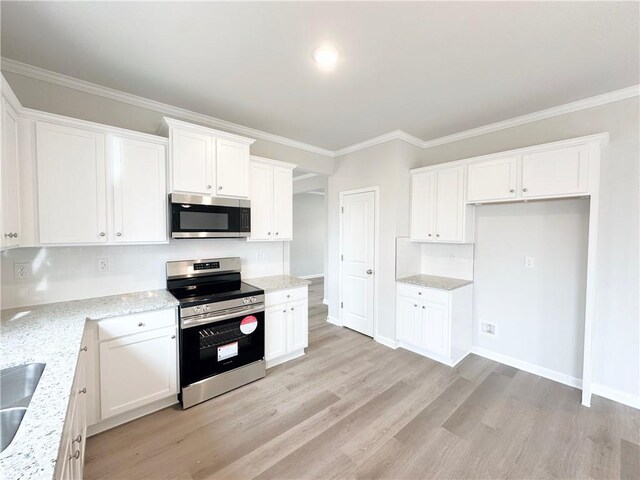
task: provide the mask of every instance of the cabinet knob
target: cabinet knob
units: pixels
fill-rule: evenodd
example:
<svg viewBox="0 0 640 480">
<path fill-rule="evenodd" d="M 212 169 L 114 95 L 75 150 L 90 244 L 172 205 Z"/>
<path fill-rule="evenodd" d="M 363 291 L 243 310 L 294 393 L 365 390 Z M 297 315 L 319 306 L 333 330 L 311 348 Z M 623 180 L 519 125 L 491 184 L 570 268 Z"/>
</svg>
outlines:
<svg viewBox="0 0 640 480">
<path fill-rule="evenodd" d="M 529 190 L 527 188 L 523 188 L 523 192 L 527 192 Z"/>
<path fill-rule="evenodd" d="M 12 238 L 12 233 L 5 233 L 4 236 L 6 238 Z"/>
<path fill-rule="evenodd" d="M 291 307 L 291 311 L 294 311 L 294 307 Z"/>
<path fill-rule="evenodd" d="M 417 307 L 419 305 L 415 304 L 414 303 L 414 307 Z"/>
<path fill-rule="evenodd" d="M 87 352 L 88 348 L 89 347 L 85 346 L 81 348 L 80 349 L 81 353 L 82 351 Z"/>
<path fill-rule="evenodd" d="M 104 237 L 106 234 L 105 232 L 100 232 L 99 235 L 100 237 Z"/>
<path fill-rule="evenodd" d="M 435 236 L 439 238 L 441 236 L 439 234 L 435 234 L 437 235 Z"/>
<path fill-rule="evenodd" d="M 365 272 L 369 275 L 372 275 L 373 274 L 373 270 L 371 269 L 369 269 Z"/>
<path fill-rule="evenodd" d="M 271 235 L 271 232 L 268 232 L 268 235 Z"/>
<path fill-rule="evenodd" d="M 286 313 L 286 309 L 282 311 L 284 312 L 282 313 Z"/>
<path fill-rule="evenodd" d="M 213 187 L 211 185 L 207 185 L 207 189 L 211 189 Z"/>
<path fill-rule="evenodd" d="M 121 237 L 122 235 L 122 233 L 121 232 L 117 232 L 116 235 L 117 237 Z"/>
<path fill-rule="evenodd" d="M 432 237 L 432 234 L 430 233 L 429 232 L 428 237 Z"/>
<path fill-rule="evenodd" d="M 279 232 L 276 232 L 275 235 L 279 235 Z"/>
<path fill-rule="evenodd" d="M 422 295 L 422 292 L 418 292 L 418 295 Z"/>
<path fill-rule="evenodd" d="M 515 189 L 510 189 L 510 193 L 514 193 L 515 191 Z"/>
<path fill-rule="evenodd" d="M 222 190 L 224 188 L 222 186 L 218 186 L 218 190 Z"/>
<path fill-rule="evenodd" d="M 80 451 L 78 450 L 77 449 L 73 455 L 69 457 L 69 460 L 78 459 L 80 456 Z"/>
<path fill-rule="evenodd" d="M 286 298 L 290 298 L 290 294 L 288 294 L 287 293 Z"/>
<path fill-rule="evenodd" d="M 82 439 L 82 435 L 80 433 L 75 439 L 74 438 L 72 443 L 81 443 Z"/>
<path fill-rule="evenodd" d="M 171 339 L 175 339 L 176 337 L 176 335 L 172 335 L 171 338 Z"/>
<path fill-rule="evenodd" d="M 423 306 L 422 305 L 422 309 L 425 309 L 427 307 Z"/>
<path fill-rule="evenodd" d="M 138 325 L 139 327 L 143 327 L 146 325 L 142 322 L 139 322 Z"/>
<path fill-rule="evenodd" d="M 80 391 L 79 389 L 79 393 L 84 394 L 88 393 L 87 392 L 87 391 L 86 387 L 83 387 Z"/>
</svg>

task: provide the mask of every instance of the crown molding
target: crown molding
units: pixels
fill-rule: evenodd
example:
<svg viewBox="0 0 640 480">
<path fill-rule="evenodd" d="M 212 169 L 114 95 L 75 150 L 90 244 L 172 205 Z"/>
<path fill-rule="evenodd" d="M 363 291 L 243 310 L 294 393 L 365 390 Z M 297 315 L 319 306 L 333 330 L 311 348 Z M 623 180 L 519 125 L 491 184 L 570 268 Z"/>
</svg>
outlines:
<svg viewBox="0 0 640 480">
<path fill-rule="evenodd" d="M 426 141 L 401 130 L 397 130 L 336 150 L 327 149 L 237 124 L 220 119 L 105 87 L 10 59 L 1 56 L 1 68 L 6 71 L 121 102 L 199 123 L 205 125 L 265 140 L 332 158 L 345 155 L 383 143 L 394 140 L 400 140 L 422 149 L 426 149 L 507 129 L 630 98 L 640 96 L 640 85 L 636 85 L 513 118 Z"/>
<path fill-rule="evenodd" d="M 213 117 L 163 103 L 96 84 L 13 60 L 5 57 L 1 57 L 1 69 L 6 71 L 102 97 L 169 115 L 192 121 L 209 126 L 273 142 L 313 153 L 331 157 L 335 156 L 333 151 L 281 136 L 237 124 Z"/>
</svg>

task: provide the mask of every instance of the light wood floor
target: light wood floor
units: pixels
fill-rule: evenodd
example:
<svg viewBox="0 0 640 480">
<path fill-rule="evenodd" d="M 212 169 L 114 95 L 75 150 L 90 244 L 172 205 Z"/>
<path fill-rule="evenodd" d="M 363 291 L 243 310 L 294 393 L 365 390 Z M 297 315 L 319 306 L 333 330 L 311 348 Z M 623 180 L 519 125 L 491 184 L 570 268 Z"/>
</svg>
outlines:
<svg viewBox="0 0 640 480">
<path fill-rule="evenodd" d="M 266 378 L 190 409 L 169 408 L 88 439 L 85 479 L 177 479 L 231 478 L 290 479 L 315 478 L 547 478 L 640 479 L 640 411 L 596 397 L 590 410 L 580 405 L 580 391 L 471 354 L 455 370 L 402 349 L 392 350 L 356 333 L 327 323 L 321 283 L 310 286 L 310 341 L 306 356 L 269 370 Z"/>
</svg>

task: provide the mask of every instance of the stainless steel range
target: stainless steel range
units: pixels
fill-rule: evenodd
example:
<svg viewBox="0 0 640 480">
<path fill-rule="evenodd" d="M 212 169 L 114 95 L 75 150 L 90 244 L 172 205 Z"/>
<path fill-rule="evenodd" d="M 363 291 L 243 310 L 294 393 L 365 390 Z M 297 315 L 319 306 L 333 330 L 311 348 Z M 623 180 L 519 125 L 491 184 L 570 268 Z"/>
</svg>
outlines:
<svg viewBox="0 0 640 480">
<path fill-rule="evenodd" d="M 265 326 L 264 313 L 264 291 L 241 281 L 239 257 L 166 262 L 167 288 L 180 302 L 180 380 L 181 386 L 180 401 L 185 409 L 265 376 L 264 345 Z"/>
</svg>

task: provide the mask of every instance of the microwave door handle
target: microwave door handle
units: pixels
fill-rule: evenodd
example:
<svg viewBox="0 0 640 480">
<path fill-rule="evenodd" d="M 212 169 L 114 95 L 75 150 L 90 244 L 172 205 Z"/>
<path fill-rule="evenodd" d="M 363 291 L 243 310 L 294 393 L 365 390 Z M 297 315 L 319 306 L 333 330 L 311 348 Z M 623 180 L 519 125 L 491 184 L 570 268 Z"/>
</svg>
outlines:
<svg viewBox="0 0 640 480">
<path fill-rule="evenodd" d="M 181 329 L 191 328 L 199 325 L 213 323 L 253 313 L 258 313 L 264 311 L 264 304 L 259 304 L 249 309 L 232 312 L 220 315 L 215 315 L 206 314 L 196 317 L 188 319 L 183 319 L 181 322 Z"/>
</svg>

